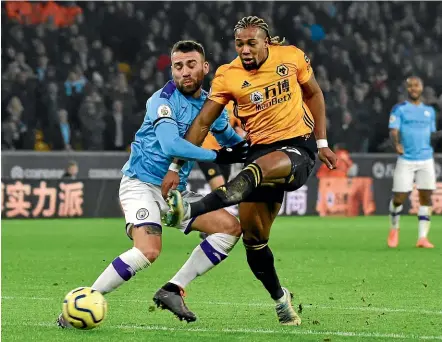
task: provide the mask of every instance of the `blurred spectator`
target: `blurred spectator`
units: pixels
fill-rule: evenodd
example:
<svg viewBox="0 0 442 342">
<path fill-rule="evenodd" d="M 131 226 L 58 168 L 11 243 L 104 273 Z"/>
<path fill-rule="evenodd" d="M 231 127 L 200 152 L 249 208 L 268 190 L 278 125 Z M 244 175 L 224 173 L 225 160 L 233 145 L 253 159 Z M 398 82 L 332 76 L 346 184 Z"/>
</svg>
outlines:
<svg viewBox="0 0 442 342">
<path fill-rule="evenodd" d="M 113 103 L 112 110 L 109 115 L 106 116 L 105 120 L 106 124 L 105 135 L 105 150 L 125 150 L 130 143 L 132 137 L 128 133 L 129 124 L 125 121 L 129 118 L 123 114 L 123 103 L 119 100 L 115 100 Z"/>
<path fill-rule="evenodd" d="M 84 150 L 104 150 L 104 133 L 105 127 L 104 118 L 105 112 L 101 97 L 97 93 L 92 93 L 92 95 L 86 96 L 79 109 L 80 128 L 82 133 L 82 146 Z"/>
<path fill-rule="evenodd" d="M 336 138 L 334 138 L 345 146 L 349 146 L 353 152 L 367 152 L 368 146 L 368 130 L 366 125 L 355 120 L 354 119 L 352 114 L 348 111 L 344 111 L 342 119 L 342 126 L 336 130 Z"/>
<path fill-rule="evenodd" d="M 23 149 L 25 146 L 25 135 L 28 131 L 28 127 L 24 124 L 22 120 L 22 116 L 24 109 L 20 100 L 18 96 L 14 96 L 9 102 L 6 110 L 7 114 L 7 118 L 2 127 L 3 134 L 2 135 L 2 149 Z"/>
<path fill-rule="evenodd" d="M 65 109 L 61 108 L 57 111 L 58 116 L 58 120 L 54 126 L 53 133 L 53 142 L 52 142 L 54 150 L 63 150 L 72 151 L 71 143 L 72 139 L 72 134 L 70 125 L 68 119 L 68 113 Z"/>
<path fill-rule="evenodd" d="M 69 161 L 64 173 L 62 177 L 64 179 L 69 179 L 73 180 L 77 179 L 78 171 L 79 173 L 78 163 L 75 161 Z"/>
<path fill-rule="evenodd" d="M 30 142 L 35 130 L 40 130 L 44 139 L 55 149 L 63 148 L 61 136 L 55 139 L 54 132 L 59 130 L 59 110 L 66 109 L 72 142 L 79 136 L 83 143 L 82 149 L 122 147 L 108 136 L 103 142 L 105 126 L 107 134 L 114 130 L 121 114 L 114 114 L 117 100 L 122 104 L 122 121 L 124 141 L 142 121 L 146 100 L 170 78 L 170 49 L 177 40 L 186 38 L 198 40 L 204 44 L 211 71 L 203 84 L 207 89 L 218 65 L 230 62 L 236 55 L 232 40 L 232 27 L 241 16 L 254 14 L 263 16 L 269 24 L 271 34 L 283 36 L 291 44 L 297 45 L 310 57 L 316 76 L 325 96 L 330 130 L 330 144 L 340 142 L 340 132 L 345 132 L 347 141 L 354 138 L 346 126 L 353 126 L 364 133 L 371 153 L 383 150 L 379 147 L 388 137 L 388 113 L 396 102 L 404 99 L 403 82 L 406 77 L 416 74 L 422 77 L 426 86 L 425 99 L 439 110 L 442 97 L 442 49 L 438 42 L 442 41 L 442 25 L 441 6 L 436 2 L 405 3 L 385 2 L 329 2 L 295 3 L 283 1 L 278 3 L 260 2 L 258 7 L 246 2 L 173 2 L 67 2 L 5 2 L 2 41 L 2 62 L 5 67 L 2 74 L 2 108 L 5 114 L 11 98 L 18 97 L 22 108 L 20 120 L 27 128 L 29 143 L 22 144 L 10 137 L 20 136 L 15 125 L 4 115 L 2 119 L 2 129 L 7 138 L 1 141 L 4 148 L 33 146 Z M 366 145 L 360 146 L 361 140 L 354 145 L 345 144 L 350 152 L 366 150 Z M 101 133 L 90 137 L 89 120 Z"/>
</svg>

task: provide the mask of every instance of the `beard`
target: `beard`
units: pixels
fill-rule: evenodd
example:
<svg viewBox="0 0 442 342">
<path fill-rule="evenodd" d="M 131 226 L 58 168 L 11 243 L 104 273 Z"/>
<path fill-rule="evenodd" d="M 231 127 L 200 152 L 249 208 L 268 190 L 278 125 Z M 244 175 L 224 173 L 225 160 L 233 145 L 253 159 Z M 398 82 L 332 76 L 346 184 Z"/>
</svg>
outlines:
<svg viewBox="0 0 442 342">
<path fill-rule="evenodd" d="M 250 63 L 246 64 L 242 59 L 241 61 L 244 69 L 248 71 L 258 69 L 258 65 L 256 61 L 257 60 L 254 60 Z"/>
<path fill-rule="evenodd" d="M 413 99 L 411 100 L 416 101 L 420 99 L 421 95 L 422 94 L 415 94 L 409 93 L 408 95 L 410 99 Z"/>
<path fill-rule="evenodd" d="M 192 83 L 184 85 L 184 80 L 180 83 L 175 82 L 177 85 L 178 90 L 183 94 L 187 96 L 191 96 L 197 92 L 201 87 L 203 82 L 204 74 L 200 75 L 195 79 L 191 79 Z"/>
</svg>

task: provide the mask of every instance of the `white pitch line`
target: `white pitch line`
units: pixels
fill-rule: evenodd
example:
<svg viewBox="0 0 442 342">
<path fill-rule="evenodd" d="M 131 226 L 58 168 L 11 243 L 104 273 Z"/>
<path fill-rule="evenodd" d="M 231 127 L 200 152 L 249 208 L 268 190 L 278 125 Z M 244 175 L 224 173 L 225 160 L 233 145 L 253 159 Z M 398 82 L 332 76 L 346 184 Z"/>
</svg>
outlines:
<svg viewBox="0 0 442 342">
<path fill-rule="evenodd" d="M 442 310 L 407 309 L 403 308 L 371 307 L 346 307 L 334 306 L 312 305 L 307 305 L 303 305 L 303 309 L 333 310 L 356 311 L 388 312 L 391 313 L 412 313 L 434 315 L 442 315 Z M 229 306 L 236 307 L 240 306 L 257 307 L 273 307 L 275 304 L 265 303 L 251 303 L 204 301 L 185 301 L 189 304 L 200 305 Z M 1 296 L 2 300 L 29 300 L 46 301 L 59 300 L 59 298 L 51 297 L 25 297 Z M 120 303 L 128 302 L 151 303 L 153 306 L 153 302 L 147 300 L 127 299 L 110 299 L 110 302 L 122 302 Z"/>
<path fill-rule="evenodd" d="M 310 335 L 331 336 L 369 338 L 401 339 L 412 340 L 442 340 L 442 336 L 424 336 L 412 334 L 408 335 L 397 333 L 369 333 L 345 331 L 328 331 L 300 330 L 303 328 L 293 328 L 294 330 L 255 329 L 247 329 L 241 328 L 235 329 L 225 329 L 193 328 L 177 328 L 164 326 L 150 325 L 143 326 L 133 325 L 120 325 L 114 326 L 106 325 L 104 329 L 125 330 L 127 329 L 132 330 L 157 331 L 184 332 L 189 332 L 200 333 L 204 332 L 211 333 L 235 333 L 258 334 L 269 334 L 292 335 Z M 48 322 L 36 323 L 16 323 L 12 324 L 4 322 L 2 326 L 25 326 L 59 328 L 53 323 Z"/>
</svg>

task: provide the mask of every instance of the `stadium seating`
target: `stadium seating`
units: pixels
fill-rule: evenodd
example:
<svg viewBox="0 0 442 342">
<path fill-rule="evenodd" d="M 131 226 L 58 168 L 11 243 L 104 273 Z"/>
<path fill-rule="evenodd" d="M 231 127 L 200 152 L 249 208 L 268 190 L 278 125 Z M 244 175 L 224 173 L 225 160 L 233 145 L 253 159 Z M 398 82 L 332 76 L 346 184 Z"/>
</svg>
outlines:
<svg viewBox="0 0 442 342">
<path fill-rule="evenodd" d="M 3 66 L 1 98 L 2 104 L 2 149 L 33 149 L 41 144 L 41 136 L 52 150 L 126 150 L 144 115 L 144 106 L 146 99 L 169 79 L 169 51 L 173 43 L 180 39 L 195 39 L 204 44 L 213 73 L 217 66 L 235 58 L 232 26 L 244 15 L 256 14 L 268 21 L 273 35 L 284 36 L 288 42 L 305 50 L 312 60 L 317 78 L 325 94 L 329 123 L 329 139 L 334 143 L 341 143 L 351 152 L 380 152 L 388 150 L 388 117 L 391 106 L 404 99 L 403 79 L 412 74 L 420 75 L 425 82 L 424 99 L 439 111 L 442 106 L 442 54 L 440 42 L 442 38 L 442 4 L 435 2 L 402 3 L 398 2 L 201 2 L 197 3 L 177 2 L 77 2 L 71 1 L 48 5 L 22 2 L 20 6 L 7 2 L 2 4 L 2 62 Z M 37 6 L 41 15 L 37 17 L 31 6 Z"/>
</svg>

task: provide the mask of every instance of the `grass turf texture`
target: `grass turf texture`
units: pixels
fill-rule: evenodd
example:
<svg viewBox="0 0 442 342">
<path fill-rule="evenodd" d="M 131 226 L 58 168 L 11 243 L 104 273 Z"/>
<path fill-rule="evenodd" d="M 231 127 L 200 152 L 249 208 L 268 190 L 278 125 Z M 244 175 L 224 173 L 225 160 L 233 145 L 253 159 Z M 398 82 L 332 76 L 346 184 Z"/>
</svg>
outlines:
<svg viewBox="0 0 442 342">
<path fill-rule="evenodd" d="M 430 251 L 414 248 L 417 237 L 417 217 L 402 217 L 400 247 L 395 250 L 388 249 L 385 244 L 389 226 L 387 217 L 329 218 L 308 217 L 278 218 L 274 225 L 270 241 L 281 283 L 295 293 L 295 303 L 302 303 L 302 315 L 303 323 L 301 327 L 282 327 L 278 324 L 272 302 L 259 281 L 255 280 L 247 265 L 243 246 L 240 242 L 226 261 L 188 286 L 187 304 L 198 315 L 198 322 L 190 324 L 178 321 L 167 311 L 153 310 L 151 299 L 156 290 L 178 270 L 199 241 L 196 232 L 187 237 L 172 229 L 164 228 L 163 253 L 152 267 L 141 272 L 128 283 L 107 296 L 109 309 L 107 318 L 99 328 L 91 331 L 59 330 L 54 322 L 61 309 L 62 299 L 67 292 L 78 286 L 90 286 L 103 269 L 119 254 L 131 247 L 131 243 L 125 236 L 123 219 L 27 220 L 2 221 L 2 341 L 9 341 L 228 341 L 267 341 L 274 339 L 281 341 L 381 341 L 442 340 L 441 271 L 442 217 L 433 217 L 430 237 L 436 248 Z"/>
</svg>

